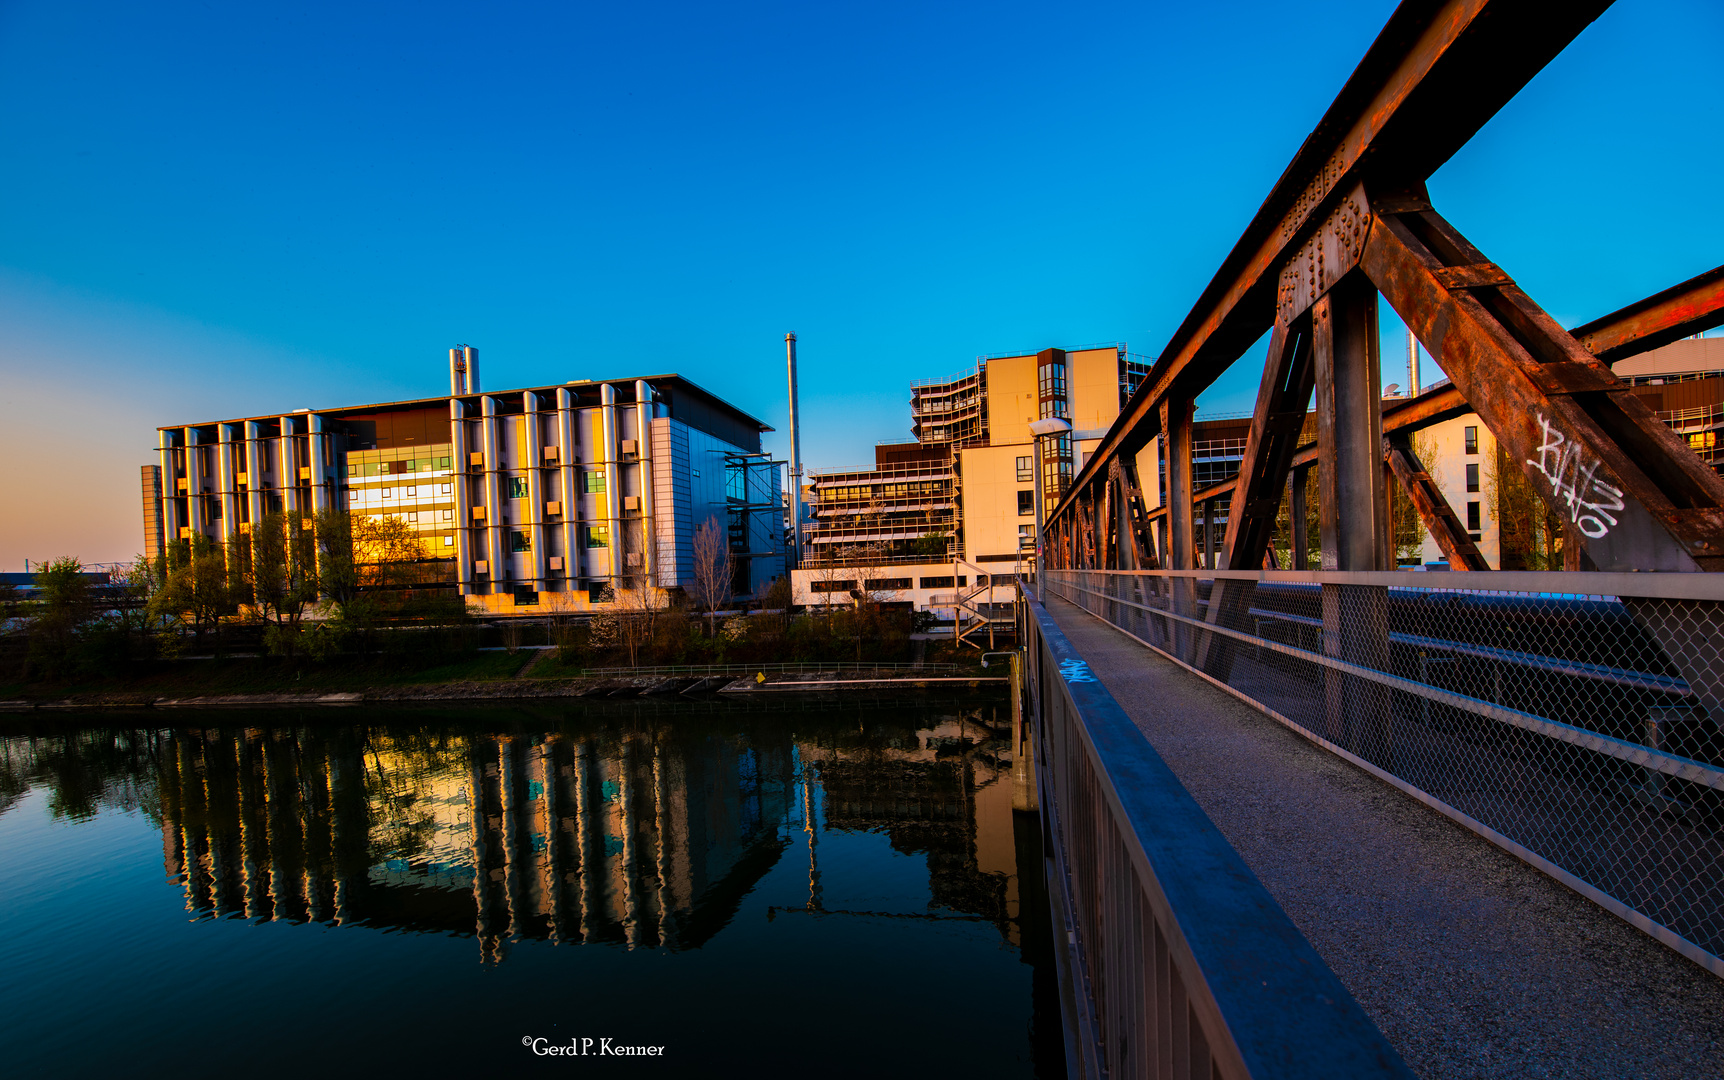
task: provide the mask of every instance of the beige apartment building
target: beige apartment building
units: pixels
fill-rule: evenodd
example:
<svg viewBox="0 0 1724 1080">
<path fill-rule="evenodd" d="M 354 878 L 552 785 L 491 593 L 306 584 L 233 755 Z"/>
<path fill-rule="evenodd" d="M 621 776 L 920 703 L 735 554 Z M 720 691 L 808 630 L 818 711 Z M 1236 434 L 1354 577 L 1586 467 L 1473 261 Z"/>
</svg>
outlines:
<svg viewBox="0 0 1724 1080">
<path fill-rule="evenodd" d="M 849 603 L 851 591 L 860 590 L 952 620 L 966 610 L 981 619 L 1009 603 L 1009 579 L 1034 546 L 1034 443 L 1028 425 L 1039 418 L 1061 417 L 1073 424 L 1071 435 L 1043 440 L 1044 498 L 1050 507 L 1064 491 L 1084 453 L 1092 451 L 1150 368 L 1150 359 L 1129 354 L 1122 343 L 980 357 L 974 368 L 952 377 L 911 386 L 911 442 L 878 444 L 873 465 L 810 471 L 812 523 L 806 537 L 804 563 L 792 574 L 797 604 Z"/>
</svg>

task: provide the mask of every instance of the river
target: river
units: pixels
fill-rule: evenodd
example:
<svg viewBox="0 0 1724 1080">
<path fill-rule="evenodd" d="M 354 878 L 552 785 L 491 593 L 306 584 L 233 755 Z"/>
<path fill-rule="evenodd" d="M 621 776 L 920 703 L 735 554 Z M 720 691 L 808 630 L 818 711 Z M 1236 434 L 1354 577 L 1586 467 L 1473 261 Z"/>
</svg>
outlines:
<svg viewBox="0 0 1724 1080">
<path fill-rule="evenodd" d="M 518 707 L 38 714 L 0 729 L 0 1058 L 11 1075 L 311 1075 L 583 1073 L 623 1076 L 1059 1076 L 1064 1068 L 1037 824 L 1015 764 L 1008 705 L 995 697 L 938 701 L 576 702 Z"/>
</svg>

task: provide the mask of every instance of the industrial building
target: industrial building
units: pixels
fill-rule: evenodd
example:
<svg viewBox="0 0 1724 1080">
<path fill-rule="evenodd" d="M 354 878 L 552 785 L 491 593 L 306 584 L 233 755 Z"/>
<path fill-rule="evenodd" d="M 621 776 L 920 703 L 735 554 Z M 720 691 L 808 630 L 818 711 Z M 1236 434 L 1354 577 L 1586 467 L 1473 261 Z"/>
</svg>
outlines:
<svg viewBox="0 0 1724 1080">
<path fill-rule="evenodd" d="M 397 517 L 421 536 L 426 569 L 414 587 L 453 589 L 495 614 L 541 614 L 547 594 L 561 607 L 579 610 L 599 606 L 606 585 L 684 588 L 693 584 L 695 530 L 711 518 L 725 528 L 737 568 L 735 592 L 746 595 L 785 570 L 779 468 L 761 449 L 761 434 L 772 428 L 676 374 L 481 392 L 476 350 L 464 346 L 451 351 L 449 396 L 159 427 L 159 462 L 143 468 L 145 551 L 158 556 L 173 542 L 201 535 L 225 545 L 269 512 L 283 512 L 310 520 L 324 510 Z"/>
<path fill-rule="evenodd" d="M 972 369 L 950 378 L 914 384 L 910 395 L 912 441 L 878 443 L 873 465 L 809 471 L 811 522 L 805 529 L 804 558 L 792 577 L 798 604 L 826 604 L 857 589 L 949 619 L 982 619 L 1007 602 L 1011 575 L 1034 546 L 1034 440 L 1028 425 L 1039 418 L 1060 417 L 1073 424 L 1071 434 L 1042 440 L 1045 504 L 1058 500 L 1083 454 L 1094 447 L 1149 369 L 1150 360 L 1129 354 L 1123 343 L 983 356 Z"/>
</svg>

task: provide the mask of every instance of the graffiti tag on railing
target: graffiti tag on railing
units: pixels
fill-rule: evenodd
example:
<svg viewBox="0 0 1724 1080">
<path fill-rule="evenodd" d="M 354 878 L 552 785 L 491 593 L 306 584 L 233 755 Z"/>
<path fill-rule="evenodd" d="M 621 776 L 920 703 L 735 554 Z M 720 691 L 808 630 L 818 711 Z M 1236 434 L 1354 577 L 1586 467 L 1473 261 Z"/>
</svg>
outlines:
<svg viewBox="0 0 1724 1080">
<path fill-rule="evenodd" d="M 1085 661 L 1074 659 L 1069 659 L 1059 663 L 1059 670 L 1063 678 L 1069 683 L 1092 682 L 1096 681 Z"/>
<path fill-rule="evenodd" d="M 1613 514 L 1624 510 L 1623 491 L 1595 476 L 1601 464 L 1596 458 L 1590 459 L 1579 442 L 1564 435 L 1543 414 L 1536 414 L 1542 431 L 1537 460 L 1527 459 L 1526 464 L 1537 469 L 1550 483 L 1554 494 L 1568 509 L 1571 522 L 1588 538 L 1603 537 L 1619 521 Z"/>
</svg>

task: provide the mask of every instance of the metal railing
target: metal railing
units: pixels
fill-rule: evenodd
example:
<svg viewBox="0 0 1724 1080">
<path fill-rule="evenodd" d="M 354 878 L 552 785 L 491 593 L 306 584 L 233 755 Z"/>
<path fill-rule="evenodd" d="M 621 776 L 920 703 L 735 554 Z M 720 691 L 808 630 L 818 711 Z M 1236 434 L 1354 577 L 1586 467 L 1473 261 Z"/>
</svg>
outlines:
<svg viewBox="0 0 1724 1080">
<path fill-rule="evenodd" d="M 1408 1077 L 1412 1075 L 1360 1007 L 1247 867 L 1044 610 L 1023 587 L 1019 624 L 1026 655 L 1025 691 L 1034 729 L 1038 798 L 1049 838 L 1050 880 L 1070 1070 L 1076 1076 L 1180 1078 Z"/>
<path fill-rule="evenodd" d="M 1065 598 L 1554 877 L 1704 967 L 1724 976 L 1724 693 L 1724 574 L 1113 571 L 1049 571 L 1047 591 Z"/>
<path fill-rule="evenodd" d="M 647 676 L 710 676 L 768 674 L 855 673 L 869 672 L 943 674 L 981 673 L 972 666 L 947 663 L 928 663 L 920 665 L 904 662 L 792 662 L 786 663 L 712 665 L 679 665 L 612 668 L 585 668 L 559 674 L 595 677 L 629 678 Z"/>
</svg>

